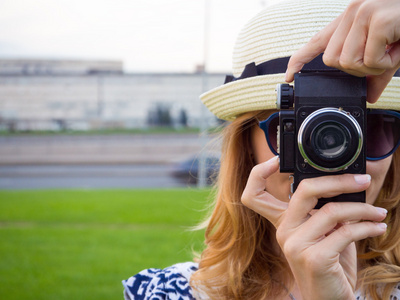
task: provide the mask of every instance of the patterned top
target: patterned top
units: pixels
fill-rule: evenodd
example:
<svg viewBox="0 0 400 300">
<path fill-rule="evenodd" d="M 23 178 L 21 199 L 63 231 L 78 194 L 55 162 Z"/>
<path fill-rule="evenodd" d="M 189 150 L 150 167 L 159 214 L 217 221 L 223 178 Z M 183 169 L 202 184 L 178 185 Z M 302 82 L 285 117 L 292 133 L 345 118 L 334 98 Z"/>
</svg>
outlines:
<svg viewBox="0 0 400 300">
<path fill-rule="evenodd" d="M 189 283 L 191 275 L 198 269 L 198 264 L 191 262 L 187 262 L 174 265 L 163 270 L 159 269 L 150 269 L 144 270 L 127 280 L 122 281 L 125 288 L 124 295 L 126 300 L 195 300 Z"/>
<path fill-rule="evenodd" d="M 173 265 L 165 269 L 147 269 L 142 271 L 136 275 L 122 281 L 125 288 L 124 294 L 125 300 L 195 300 L 192 289 L 189 284 L 191 275 L 198 269 L 198 263 L 187 262 Z M 398 283 L 391 293 L 390 300 L 400 300 L 400 283 Z M 355 294 L 357 300 L 368 300 L 369 298 L 361 294 L 358 290 Z M 205 295 L 201 295 L 200 299 L 208 299 Z"/>
</svg>

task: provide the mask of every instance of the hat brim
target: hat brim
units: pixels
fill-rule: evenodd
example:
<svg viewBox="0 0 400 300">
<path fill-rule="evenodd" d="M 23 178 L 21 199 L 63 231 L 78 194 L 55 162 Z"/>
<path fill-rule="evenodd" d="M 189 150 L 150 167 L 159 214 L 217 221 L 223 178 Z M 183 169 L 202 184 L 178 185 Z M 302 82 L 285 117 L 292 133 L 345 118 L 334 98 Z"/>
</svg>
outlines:
<svg viewBox="0 0 400 300">
<path fill-rule="evenodd" d="M 213 89 L 201 95 L 200 99 L 211 112 L 220 119 L 231 121 L 241 114 L 248 112 L 262 110 L 276 109 L 276 96 L 275 89 L 277 84 L 281 83 L 285 83 L 285 74 L 281 73 L 280 74 L 264 75 L 247 78 L 228 83 Z M 380 98 L 376 103 L 372 104 L 368 103 L 367 108 L 379 109 L 400 110 L 400 77 L 393 77 L 385 89 Z"/>
</svg>

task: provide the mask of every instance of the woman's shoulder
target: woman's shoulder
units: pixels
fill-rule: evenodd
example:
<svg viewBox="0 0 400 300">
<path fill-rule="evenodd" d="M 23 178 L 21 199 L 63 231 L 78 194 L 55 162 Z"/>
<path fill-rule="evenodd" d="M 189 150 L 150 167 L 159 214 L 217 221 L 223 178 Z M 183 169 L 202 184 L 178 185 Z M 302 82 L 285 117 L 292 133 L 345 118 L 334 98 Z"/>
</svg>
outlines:
<svg viewBox="0 0 400 300">
<path fill-rule="evenodd" d="M 191 275 L 198 269 L 198 263 L 186 262 L 173 265 L 164 269 L 158 269 L 152 268 L 144 270 L 126 280 L 121 281 L 125 288 L 124 295 L 126 300 L 137 300 L 141 299 L 145 300 L 162 299 L 171 299 L 190 300 L 194 299 L 192 290 L 189 284 Z"/>
</svg>

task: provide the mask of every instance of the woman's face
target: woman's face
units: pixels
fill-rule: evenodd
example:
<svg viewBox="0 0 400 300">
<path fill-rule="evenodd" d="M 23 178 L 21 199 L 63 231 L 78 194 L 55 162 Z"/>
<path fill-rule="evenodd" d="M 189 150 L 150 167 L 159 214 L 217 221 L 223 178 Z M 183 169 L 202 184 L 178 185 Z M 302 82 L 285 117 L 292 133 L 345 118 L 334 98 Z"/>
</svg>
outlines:
<svg viewBox="0 0 400 300">
<path fill-rule="evenodd" d="M 366 202 L 370 204 L 374 203 L 382 186 L 392 160 L 392 155 L 384 159 L 376 161 L 367 161 L 367 174 L 371 175 L 371 183 L 369 187 L 366 191 Z M 289 178 L 290 173 L 281 173 L 277 172 L 271 176 L 266 181 L 266 190 L 279 200 L 287 202 L 289 201 L 290 185 L 291 181 Z M 251 135 L 251 140 L 255 162 L 258 164 L 268 160 L 274 156 L 269 147 L 266 141 L 264 133 L 258 126 L 254 126 Z"/>
</svg>

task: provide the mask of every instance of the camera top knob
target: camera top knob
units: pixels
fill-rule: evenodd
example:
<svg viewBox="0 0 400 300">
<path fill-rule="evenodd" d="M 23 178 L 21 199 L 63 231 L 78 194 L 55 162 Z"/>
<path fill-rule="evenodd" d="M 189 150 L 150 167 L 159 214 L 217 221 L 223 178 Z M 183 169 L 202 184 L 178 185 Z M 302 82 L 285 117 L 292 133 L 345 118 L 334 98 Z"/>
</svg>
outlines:
<svg viewBox="0 0 400 300">
<path fill-rule="evenodd" d="M 278 84 L 276 88 L 277 95 L 277 99 L 276 103 L 277 109 L 288 109 L 293 107 L 294 99 L 294 97 L 293 86 L 292 86 L 288 84 Z"/>
</svg>

